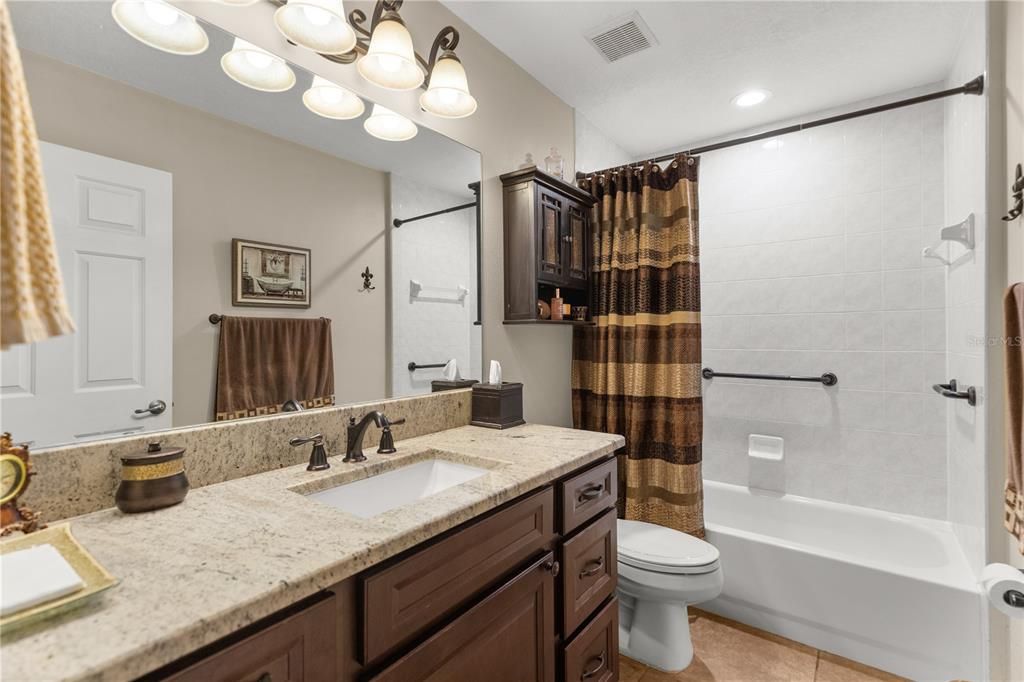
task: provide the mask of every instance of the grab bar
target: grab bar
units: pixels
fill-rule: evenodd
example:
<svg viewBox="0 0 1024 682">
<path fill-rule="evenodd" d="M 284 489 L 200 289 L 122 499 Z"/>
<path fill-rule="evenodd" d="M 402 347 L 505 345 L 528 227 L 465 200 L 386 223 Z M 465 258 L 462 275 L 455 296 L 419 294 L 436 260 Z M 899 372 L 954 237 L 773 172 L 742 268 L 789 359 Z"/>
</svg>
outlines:
<svg viewBox="0 0 1024 682">
<path fill-rule="evenodd" d="M 420 369 L 442 368 L 446 366 L 446 363 L 422 364 L 418 364 L 412 361 L 408 363 L 407 367 L 410 372 Z"/>
<path fill-rule="evenodd" d="M 944 397 L 952 399 L 959 399 L 966 400 L 969 406 L 975 406 L 977 397 L 975 386 L 970 386 L 964 391 L 960 391 L 956 380 L 952 379 L 946 384 L 933 384 L 932 389 Z"/>
<path fill-rule="evenodd" d="M 715 377 L 738 378 L 746 378 L 766 380 L 806 382 L 815 382 L 823 384 L 825 386 L 835 386 L 838 382 L 837 375 L 831 372 L 826 372 L 819 376 L 801 376 L 779 375 L 736 373 L 718 372 L 710 368 L 703 368 L 702 375 L 705 379 L 711 379 Z"/>
</svg>

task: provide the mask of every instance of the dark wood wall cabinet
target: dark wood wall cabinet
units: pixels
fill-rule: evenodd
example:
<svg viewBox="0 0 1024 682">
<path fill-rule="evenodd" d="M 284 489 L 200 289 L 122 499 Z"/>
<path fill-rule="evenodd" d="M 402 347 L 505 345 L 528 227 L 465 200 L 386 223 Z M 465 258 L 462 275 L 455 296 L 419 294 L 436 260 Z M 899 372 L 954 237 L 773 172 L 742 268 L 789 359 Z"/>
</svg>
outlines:
<svg viewBox="0 0 1024 682">
<path fill-rule="evenodd" d="M 282 611 L 153 674 L 148 679 L 206 682 L 558 682 L 616 682 L 618 678 L 618 625 L 616 531 L 616 463 L 610 457 L 516 499 Z"/>
<path fill-rule="evenodd" d="M 567 315 L 565 320 L 541 320 L 537 300 L 550 301 L 556 289 L 560 289 L 564 303 L 576 306 L 589 306 L 589 270 L 590 210 L 595 200 L 590 194 L 561 179 L 548 175 L 533 166 L 500 176 L 503 186 L 505 301 L 505 323 L 539 322 L 574 323 Z"/>
</svg>

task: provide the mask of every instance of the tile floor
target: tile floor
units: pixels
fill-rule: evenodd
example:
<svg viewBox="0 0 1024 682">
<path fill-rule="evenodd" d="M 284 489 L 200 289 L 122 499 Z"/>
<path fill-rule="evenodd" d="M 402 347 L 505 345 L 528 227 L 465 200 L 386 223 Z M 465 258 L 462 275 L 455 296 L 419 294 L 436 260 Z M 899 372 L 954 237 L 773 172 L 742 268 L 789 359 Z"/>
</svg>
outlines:
<svg viewBox="0 0 1024 682">
<path fill-rule="evenodd" d="M 694 660 L 686 670 L 672 674 L 655 670 L 625 657 L 620 657 L 620 682 L 900 682 L 902 678 L 709 613 L 691 609 L 691 631 L 695 652 Z"/>
</svg>

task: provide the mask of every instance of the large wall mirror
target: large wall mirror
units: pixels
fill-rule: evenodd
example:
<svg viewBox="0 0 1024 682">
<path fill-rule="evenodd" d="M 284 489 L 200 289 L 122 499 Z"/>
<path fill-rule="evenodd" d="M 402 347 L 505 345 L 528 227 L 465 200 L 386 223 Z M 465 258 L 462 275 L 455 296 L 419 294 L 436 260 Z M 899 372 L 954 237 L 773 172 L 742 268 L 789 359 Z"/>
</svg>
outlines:
<svg viewBox="0 0 1024 682">
<path fill-rule="evenodd" d="M 343 121 L 314 114 L 303 101 L 318 96 L 322 108 L 353 106 L 329 90 L 310 93 L 313 75 L 293 65 L 278 65 L 294 74 L 294 85 L 281 92 L 260 92 L 233 81 L 222 67 L 222 58 L 237 45 L 234 37 L 204 23 L 210 47 L 195 56 L 172 55 L 151 48 L 119 29 L 106 2 L 23 2 L 10 5 L 42 148 L 44 171 L 65 286 L 77 326 L 76 334 L 3 351 L 0 372 L 0 428 L 39 448 L 213 422 L 225 390 L 243 402 L 230 418 L 284 410 L 288 397 L 304 409 L 429 392 L 441 364 L 455 358 L 464 377 L 479 378 L 482 365 L 477 291 L 480 154 L 422 126 L 410 140 L 385 141 L 369 135 L 363 125 L 375 108 L 369 100 L 358 117 Z M 264 386 L 245 386 L 244 374 L 218 360 L 224 323 L 217 316 L 305 321 L 310 328 L 323 317 L 330 348 L 300 339 L 302 353 L 271 343 L 265 365 L 301 375 L 325 352 L 332 353 L 333 396 L 323 395 L 323 377 L 308 378 L 308 395 L 275 395 Z M 241 68 L 263 65 L 267 55 L 243 53 Z"/>
</svg>

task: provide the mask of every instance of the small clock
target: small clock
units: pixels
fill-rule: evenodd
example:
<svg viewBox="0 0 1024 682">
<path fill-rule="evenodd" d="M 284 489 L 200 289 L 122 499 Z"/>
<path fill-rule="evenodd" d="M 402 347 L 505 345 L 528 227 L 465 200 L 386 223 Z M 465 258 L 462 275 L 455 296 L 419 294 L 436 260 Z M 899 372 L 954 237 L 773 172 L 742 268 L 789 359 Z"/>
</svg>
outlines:
<svg viewBox="0 0 1024 682">
<path fill-rule="evenodd" d="M 17 455 L 5 453 L 0 456 L 0 505 L 16 499 L 24 491 L 28 478 L 25 462 Z"/>
</svg>

